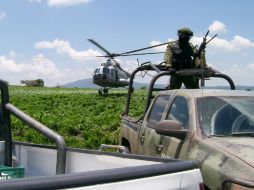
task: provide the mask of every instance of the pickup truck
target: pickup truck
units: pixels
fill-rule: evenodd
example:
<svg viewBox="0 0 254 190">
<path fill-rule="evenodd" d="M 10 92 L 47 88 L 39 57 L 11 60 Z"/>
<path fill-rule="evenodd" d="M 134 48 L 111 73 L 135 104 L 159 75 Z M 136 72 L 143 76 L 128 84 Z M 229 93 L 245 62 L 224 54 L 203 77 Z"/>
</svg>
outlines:
<svg viewBox="0 0 254 190">
<path fill-rule="evenodd" d="M 147 190 L 152 189 L 189 190 L 204 189 L 203 181 L 200 171 L 193 161 L 183 161 L 175 159 L 150 157 L 94 150 L 71 148 L 66 147 L 64 140 L 60 135 L 48 128 L 20 110 L 9 102 L 8 86 L 5 82 L 0 80 L 1 97 L 0 122 L 0 135 L 1 139 L 0 144 L 0 190 L 15 190 L 62 189 L 89 190 L 130 189 L 134 190 L 145 189 Z M 33 129 L 44 135 L 56 143 L 57 146 L 34 144 L 23 142 L 17 142 L 12 140 L 11 122 L 11 116 L 20 119 Z M 116 146 L 117 147 L 124 152 L 124 147 Z M 114 146 L 108 146 L 104 145 L 104 147 L 114 148 Z"/>
<path fill-rule="evenodd" d="M 170 71 L 167 71 L 161 67 L 153 65 L 144 65 L 134 71 L 130 80 L 129 92 L 127 98 L 126 110 L 122 115 L 122 120 L 120 128 L 120 144 L 128 148 L 128 152 L 132 154 L 138 154 L 187 160 L 192 160 L 196 162 L 200 169 L 203 177 L 206 189 L 216 190 L 220 189 L 227 190 L 245 190 L 254 189 L 254 92 L 233 90 L 236 89 L 233 82 L 229 77 L 210 68 L 206 69 Z M 232 90 L 196 89 L 186 89 L 168 90 L 165 88 L 155 88 L 154 84 L 162 76 L 170 75 L 173 72 L 180 75 L 194 75 L 201 78 L 201 83 L 204 84 L 204 79 L 214 77 L 226 79 L 229 83 Z M 154 70 L 158 72 L 151 81 L 148 92 L 144 113 L 140 118 L 135 118 L 129 114 L 131 98 L 133 91 L 132 83 L 136 73 L 146 70 Z M 157 92 L 154 98 L 153 91 Z"/>
</svg>

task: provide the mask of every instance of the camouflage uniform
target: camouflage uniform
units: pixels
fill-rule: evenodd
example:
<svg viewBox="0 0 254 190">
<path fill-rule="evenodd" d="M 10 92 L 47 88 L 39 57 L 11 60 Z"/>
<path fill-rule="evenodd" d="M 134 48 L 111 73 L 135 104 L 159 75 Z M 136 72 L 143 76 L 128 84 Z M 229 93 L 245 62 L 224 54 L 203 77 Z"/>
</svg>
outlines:
<svg viewBox="0 0 254 190">
<path fill-rule="evenodd" d="M 178 30 L 178 34 L 179 38 L 177 41 L 170 42 L 167 47 L 164 58 L 165 65 L 170 68 L 173 68 L 177 70 L 182 69 L 204 68 L 206 67 L 205 53 L 204 51 L 198 56 L 193 56 L 197 53 L 197 49 L 191 44 L 189 42 L 190 37 L 193 36 L 193 32 L 190 29 L 186 28 L 182 28 Z M 181 88 L 182 83 L 184 83 L 185 87 L 190 89 L 199 88 L 199 81 L 197 77 L 193 76 L 179 76 L 175 74 L 172 74 L 170 80 L 169 89 L 177 89 Z"/>
</svg>

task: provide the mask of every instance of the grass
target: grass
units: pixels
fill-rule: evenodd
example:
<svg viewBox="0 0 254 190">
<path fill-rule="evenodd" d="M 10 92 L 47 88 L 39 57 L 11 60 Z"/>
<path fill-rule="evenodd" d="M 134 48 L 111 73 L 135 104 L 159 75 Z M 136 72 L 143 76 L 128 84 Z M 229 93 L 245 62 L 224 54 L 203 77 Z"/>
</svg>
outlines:
<svg viewBox="0 0 254 190">
<path fill-rule="evenodd" d="M 10 96 L 10 102 L 21 110 L 59 134 L 63 136 L 66 142 L 67 146 L 84 148 L 97 149 L 102 144 L 118 144 L 119 125 L 121 121 L 120 116 L 123 111 L 124 111 L 127 97 L 127 90 L 110 90 L 108 95 L 102 96 L 98 95 L 97 90 L 91 89 L 81 89 L 35 87 L 31 87 L 9 86 Z M 23 122 L 12 116 L 12 129 L 14 139 L 19 141 L 30 142 L 41 144 L 52 144 L 52 142 L 28 127 Z M 133 116 L 138 116 L 142 114 L 144 109 L 146 90 L 137 90 L 132 97 L 132 102 L 130 111 Z"/>
</svg>

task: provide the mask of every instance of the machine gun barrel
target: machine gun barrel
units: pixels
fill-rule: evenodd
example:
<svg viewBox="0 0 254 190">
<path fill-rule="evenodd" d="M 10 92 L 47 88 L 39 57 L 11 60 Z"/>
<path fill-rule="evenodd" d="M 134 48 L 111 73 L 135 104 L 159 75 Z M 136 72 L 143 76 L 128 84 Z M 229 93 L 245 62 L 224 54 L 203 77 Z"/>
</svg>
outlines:
<svg viewBox="0 0 254 190">
<path fill-rule="evenodd" d="M 214 39 L 217 35 L 217 34 L 212 37 L 212 38 L 207 41 L 207 37 L 209 33 L 209 30 L 208 30 L 203 38 L 203 40 L 200 46 L 199 45 L 199 49 L 197 51 L 196 55 L 194 56 L 199 57 L 201 55 L 202 51 L 204 51 L 206 47 L 207 44 Z"/>
<path fill-rule="evenodd" d="M 206 42 L 207 45 L 210 41 L 212 41 L 216 36 L 217 38 L 217 34 L 215 34 L 211 39 Z"/>
</svg>

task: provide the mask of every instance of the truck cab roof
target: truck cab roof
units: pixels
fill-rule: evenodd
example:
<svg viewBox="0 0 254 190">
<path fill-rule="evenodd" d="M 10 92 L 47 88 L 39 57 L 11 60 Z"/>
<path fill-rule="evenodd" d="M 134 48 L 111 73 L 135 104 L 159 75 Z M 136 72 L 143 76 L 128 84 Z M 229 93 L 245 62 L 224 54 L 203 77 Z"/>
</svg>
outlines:
<svg viewBox="0 0 254 190">
<path fill-rule="evenodd" d="M 157 94 L 185 94 L 188 96 L 196 98 L 200 97 L 217 96 L 238 96 L 236 97 L 243 96 L 254 96 L 254 91 L 235 90 L 228 90 L 210 89 L 175 89 L 177 90 L 172 90 L 162 91 Z"/>
</svg>

